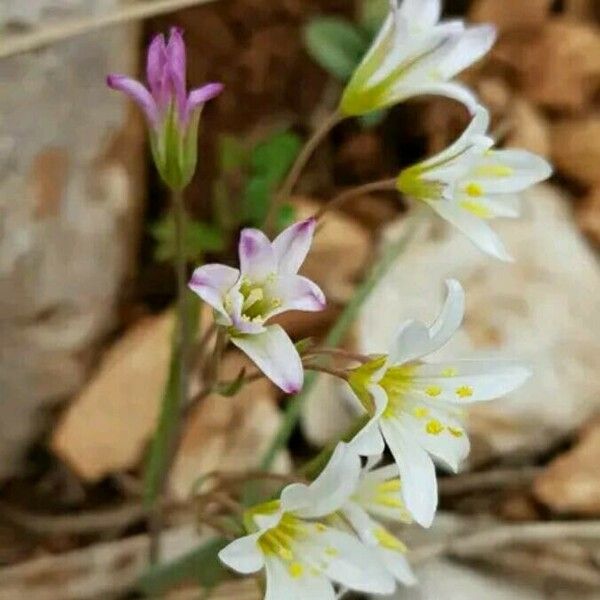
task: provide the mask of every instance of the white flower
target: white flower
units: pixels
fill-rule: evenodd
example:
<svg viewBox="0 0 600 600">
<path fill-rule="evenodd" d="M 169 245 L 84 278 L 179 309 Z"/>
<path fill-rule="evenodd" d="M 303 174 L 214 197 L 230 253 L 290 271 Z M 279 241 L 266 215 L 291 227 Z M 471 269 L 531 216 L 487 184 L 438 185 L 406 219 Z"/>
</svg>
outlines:
<svg viewBox="0 0 600 600">
<path fill-rule="evenodd" d="M 441 11 L 441 0 L 404 0 L 399 8 L 392 1 L 390 12 L 372 46 L 355 72 L 343 95 L 340 106 L 341 113 L 348 116 L 359 115 L 389 106 L 416 95 L 431 94 L 447 96 L 463 103 L 472 111 L 478 102 L 472 92 L 463 86 L 451 80 L 459 73 L 481 58 L 492 47 L 496 36 L 494 28 L 488 25 L 466 28 L 462 21 L 439 22 Z"/>
<path fill-rule="evenodd" d="M 254 573 L 264 568 L 266 572 L 266 600 L 335 600 L 334 584 L 352 590 L 378 594 L 391 594 L 395 588 L 394 580 L 370 549 L 351 533 L 339 530 L 331 524 L 331 518 L 346 502 L 356 488 L 360 472 L 360 460 L 357 454 L 350 451 L 345 444 L 339 444 L 327 466 L 318 478 L 309 485 L 293 484 L 286 487 L 278 500 L 251 509 L 245 520 L 252 533 L 231 543 L 218 554 L 222 562 L 234 570 L 245 574 Z"/>
<path fill-rule="evenodd" d="M 519 217 L 519 200 L 516 194 L 535 184 L 548 178 L 552 172 L 550 165 L 542 158 L 524 150 L 491 150 L 494 142 L 487 134 L 490 120 L 488 110 L 479 106 L 471 123 L 459 139 L 448 148 L 434 157 L 402 171 L 397 180 L 397 189 L 408 196 L 425 201 L 430 206 L 443 218 L 455 226 L 483 251 L 502 260 L 511 260 L 500 239 L 488 224 L 488 220 L 498 217 Z"/>
<path fill-rule="evenodd" d="M 407 524 L 412 523 L 412 519 L 404 504 L 401 494 L 401 482 L 398 476 L 398 468 L 394 465 L 373 470 L 368 465 L 363 471 L 356 491 L 342 509 L 344 515 L 365 544 L 374 548 L 384 566 L 396 580 L 405 585 L 412 585 L 416 583 L 415 577 L 405 556 L 407 549 L 403 542 L 388 530 L 380 521 Z"/>
<path fill-rule="evenodd" d="M 241 234 L 239 245 L 240 270 L 220 264 L 207 264 L 194 271 L 189 287 L 217 311 L 217 324 L 227 327 L 233 343 L 248 355 L 271 380 L 287 393 L 294 393 L 301 389 L 303 382 L 303 370 L 301 360 L 292 342 L 281 326 L 264 324 L 272 317 L 288 310 L 319 311 L 324 309 L 326 302 L 324 294 L 314 282 L 297 274 L 310 248 L 317 222 L 311 218 L 293 225 L 286 229 L 272 242 L 258 229 L 244 229 Z"/>
<path fill-rule="evenodd" d="M 426 527 L 431 525 L 437 505 L 437 486 L 433 458 L 455 472 L 469 453 L 469 442 L 463 424 L 464 406 L 474 402 L 485 401 L 503 396 L 522 385 L 530 375 L 529 369 L 514 361 L 492 360 L 456 360 L 442 363 L 424 362 L 423 358 L 444 346 L 458 329 L 463 319 L 465 302 L 463 289 L 456 280 L 447 280 L 448 295 L 444 306 L 436 321 L 429 327 L 418 321 L 409 321 L 400 327 L 389 357 L 380 357 L 369 363 L 354 370 L 350 377 L 350 384 L 372 418 L 352 441 L 351 446 L 363 456 L 379 455 L 383 449 L 385 440 L 395 460 L 402 482 L 401 494 L 409 512 L 418 523 Z"/>
</svg>

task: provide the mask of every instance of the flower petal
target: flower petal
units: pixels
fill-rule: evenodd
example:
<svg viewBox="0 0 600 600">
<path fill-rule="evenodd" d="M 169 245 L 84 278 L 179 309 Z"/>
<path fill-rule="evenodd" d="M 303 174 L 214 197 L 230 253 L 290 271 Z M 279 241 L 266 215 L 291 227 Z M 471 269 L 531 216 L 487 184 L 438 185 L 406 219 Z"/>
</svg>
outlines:
<svg viewBox="0 0 600 600">
<path fill-rule="evenodd" d="M 394 579 L 385 569 L 379 560 L 372 552 L 353 535 L 329 527 L 316 538 L 325 548 L 335 550 L 335 554 L 329 562 L 324 572 L 334 581 L 352 590 L 377 594 L 391 594 L 395 589 L 396 585 Z"/>
<path fill-rule="evenodd" d="M 446 79 L 450 79 L 462 71 L 476 62 L 486 54 L 494 44 L 497 36 L 496 29 L 491 25 L 482 25 L 480 26 L 467 28 L 461 36 L 458 42 L 449 54 L 444 59 L 439 66 L 442 76 Z"/>
<path fill-rule="evenodd" d="M 218 555 L 220 560 L 226 565 L 239 573 L 246 574 L 257 572 L 264 566 L 264 557 L 258 545 L 258 540 L 262 532 L 258 532 L 244 537 L 239 538 L 232 542 L 220 551 Z"/>
<path fill-rule="evenodd" d="M 473 115 L 480 105 L 477 97 L 470 89 L 463 85 L 456 82 L 445 82 L 435 83 L 426 83 L 421 86 L 416 85 L 405 90 L 404 99 L 422 95 L 430 95 L 447 97 L 462 103 L 468 110 Z"/>
<path fill-rule="evenodd" d="M 272 297 L 278 299 L 280 306 L 268 315 L 271 316 L 290 310 L 298 310 L 312 312 L 324 310 L 326 306 L 326 299 L 324 294 L 318 285 L 306 277 L 291 274 L 287 275 L 278 276 L 269 292 Z"/>
<path fill-rule="evenodd" d="M 465 235 L 482 251 L 500 260 L 507 262 L 513 262 L 512 258 L 508 253 L 499 237 L 487 223 L 486 221 L 465 210 L 453 202 L 445 201 L 434 201 L 428 203 L 441 217 L 456 227 Z"/>
<path fill-rule="evenodd" d="M 303 221 L 294 224 L 287 228 L 278 235 L 273 242 L 273 248 L 278 266 L 279 272 L 293 274 L 297 273 L 304 261 L 310 249 L 313 239 L 316 226 L 316 219 L 312 217 Z"/>
<path fill-rule="evenodd" d="M 123 75 L 112 74 L 107 77 L 107 83 L 109 87 L 122 92 L 129 96 L 141 109 L 152 126 L 157 126 L 159 119 L 158 109 L 150 92 L 144 85 L 137 81 Z"/>
<path fill-rule="evenodd" d="M 309 566 L 301 563 L 295 563 L 299 570 L 293 573 L 291 567 L 276 557 L 268 557 L 265 562 L 266 570 L 266 590 L 264 600 L 306 600 L 310 599 L 321 600 L 335 600 L 335 593 L 332 584 L 325 576 L 318 572 L 314 572 Z"/>
<path fill-rule="evenodd" d="M 422 30 L 432 27 L 439 21 L 441 14 L 441 0 L 404 0 L 399 10 L 399 14 L 403 17 L 413 26 Z"/>
<path fill-rule="evenodd" d="M 424 363 L 416 367 L 414 384 L 426 397 L 428 392 L 431 400 L 462 404 L 491 400 L 501 397 L 513 391 L 523 385 L 531 375 L 531 370 L 521 363 L 510 360 L 474 360 L 460 360 L 444 363 Z"/>
<path fill-rule="evenodd" d="M 268 378 L 285 392 L 291 394 L 297 393 L 302 387 L 304 374 L 301 359 L 294 345 L 282 327 L 278 325 L 270 325 L 262 333 L 238 336 L 232 336 L 232 343 L 242 350 L 263 372 Z"/>
<path fill-rule="evenodd" d="M 161 94 L 163 86 L 163 77 L 166 61 L 166 48 L 164 34 L 157 34 L 153 39 L 148 50 L 146 71 L 147 73 L 147 79 L 150 89 L 154 98 L 159 98 Z"/>
<path fill-rule="evenodd" d="M 260 282 L 266 279 L 270 275 L 276 272 L 277 268 L 277 264 L 274 251 L 271 243 L 265 234 L 257 229 L 247 228 L 241 231 L 239 246 L 239 252 L 240 268 L 242 276 L 254 282 Z"/>
<path fill-rule="evenodd" d="M 387 570 L 393 575 L 396 580 L 406 586 L 411 586 L 416 585 L 418 581 L 405 555 L 404 555 L 396 551 L 380 548 L 378 550 L 382 561 Z"/>
<path fill-rule="evenodd" d="M 176 27 L 171 28 L 171 29 L 166 51 L 169 71 L 175 93 L 177 106 L 180 117 L 185 115 L 187 99 L 186 84 L 186 49 L 181 29 Z"/>
<path fill-rule="evenodd" d="M 355 491 L 358 484 L 361 468 L 359 456 L 346 444 L 340 441 L 337 446 L 326 467 L 317 478 L 309 485 L 299 483 L 286 486 L 281 495 L 281 503 L 282 509 L 288 512 L 293 512 L 301 518 L 317 518 L 329 515 L 337 511 Z"/>
<path fill-rule="evenodd" d="M 213 99 L 222 93 L 224 87 L 223 83 L 215 82 L 213 83 L 208 83 L 201 87 L 191 91 L 188 97 L 186 111 L 188 116 L 196 109 L 200 106 Z"/>
<path fill-rule="evenodd" d="M 226 293 L 233 288 L 239 278 L 240 273 L 237 269 L 227 266 L 219 264 L 207 264 L 196 269 L 193 273 L 189 284 L 189 288 L 196 293 L 199 297 L 216 310 L 228 320 L 229 316 L 223 304 Z"/>
<path fill-rule="evenodd" d="M 552 167 L 545 159 L 528 151 L 513 149 L 495 150 L 488 153 L 478 163 L 469 175 L 469 180 L 478 185 L 484 195 L 491 194 L 506 194 L 520 192 L 550 177 L 552 173 Z"/>
<path fill-rule="evenodd" d="M 378 385 L 372 385 L 367 388 L 370 393 L 375 406 L 375 411 L 367 423 L 354 437 L 349 443 L 352 450 L 361 456 L 376 456 L 382 454 L 385 448 L 384 440 L 379 430 L 379 421 L 387 406 L 388 402 L 387 393 Z"/>
<path fill-rule="evenodd" d="M 424 527 L 428 527 L 432 524 L 437 506 L 437 484 L 434 465 L 427 452 L 420 447 L 412 435 L 395 419 L 384 419 L 381 423 L 382 431 L 399 470 L 402 483 L 402 494 L 406 507 L 417 523 Z"/>
</svg>

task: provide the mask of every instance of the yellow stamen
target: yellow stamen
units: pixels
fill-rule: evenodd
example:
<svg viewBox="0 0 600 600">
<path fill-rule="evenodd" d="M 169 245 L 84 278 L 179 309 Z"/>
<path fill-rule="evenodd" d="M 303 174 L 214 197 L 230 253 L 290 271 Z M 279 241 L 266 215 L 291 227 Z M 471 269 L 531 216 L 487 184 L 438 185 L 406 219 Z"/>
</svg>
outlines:
<svg viewBox="0 0 600 600">
<path fill-rule="evenodd" d="M 479 197 L 483 195 L 483 190 L 482 186 L 476 183 L 472 182 L 473 183 L 469 183 L 466 187 L 465 190 L 468 195 L 472 197 Z"/>
<path fill-rule="evenodd" d="M 304 568 L 302 564 L 298 562 L 292 562 L 289 566 L 288 570 L 290 575 L 294 578 L 296 579 L 301 577 L 302 576 L 304 572 Z"/>
<path fill-rule="evenodd" d="M 389 532 L 383 528 L 379 528 L 374 531 L 374 535 L 376 539 L 381 546 L 386 549 L 395 551 L 405 553 L 407 550 L 406 546 L 397 538 Z"/>
<path fill-rule="evenodd" d="M 471 397 L 473 394 L 473 390 L 470 386 L 464 385 L 456 389 L 456 393 L 460 398 L 464 398 Z"/>
<path fill-rule="evenodd" d="M 465 210 L 478 217 L 484 219 L 491 217 L 491 213 L 489 209 L 483 205 L 475 201 L 464 200 L 460 202 L 460 206 Z"/>
<path fill-rule="evenodd" d="M 475 174 L 479 177 L 495 177 L 499 178 L 511 176 L 514 172 L 514 169 L 505 165 L 497 164 L 490 164 L 486 165 L 482 165 L 475 170 Z"/>
<path fill-rule="evenodd" d="M 453 377 L 457 375 L 457 371 L 455 368 L 449 367 L 447 368 L 446 368 L 441 371 L 441 375 L 444 377 Z"/>
<path fill-rule="evenodd" d="M 426 433 L 433 435 L 439 435 L 444 429 L 444 427 L 440 421 L 436 419 L 432 419 L 427 423 L 426 428 Z"/>
<path fill-rule="evenodd" d="M 429 410 L 425 407 L 415 407 L 413 411 L 413 414 L 416 418 L 421 419 L 426 418 L 429 414 Z"/>
<path fill-rule="evenodd" d="M 398 492 L 401 488 L 401 483 L 400 479 L 392 479 L 381 483 L 377 486 L 377 490 L 382 493 L 393 492 Z"/>
<path fill-rule="evenodd" d="M 440 386 L 436 385 L 430 385 L 425 388 L 425 393 L 432 397 L 436 397 L 438 396 L 442 393 L 442 389 Z"/>
<path fill-rule="evenodd" d="M 449 426 L 448 429 L 451 435 L 457 438 L 460 438 L 464 436 L 464 432 L 458 428 Z"/>
<path fill-rule="evenodd" d="M 403 508 L 404 506 L 403 502 L 398 498 L 389 495 L 383 494 L 378 494 L 374 499 L 375 503 L 388 508 Z"/>
</svg>

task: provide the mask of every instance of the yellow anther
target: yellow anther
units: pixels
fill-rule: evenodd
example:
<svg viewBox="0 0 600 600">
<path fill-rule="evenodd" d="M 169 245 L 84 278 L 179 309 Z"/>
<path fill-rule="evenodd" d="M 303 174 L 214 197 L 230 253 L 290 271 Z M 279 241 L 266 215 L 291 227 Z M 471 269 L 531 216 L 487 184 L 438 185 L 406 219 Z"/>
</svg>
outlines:
<svg viewBox="0 0 600 600">
<path fill-rule="evenodd" d="M 375 503 L 388 508 L 403 508 L 404 506 L 403 502 L 399 498 L 392 496 L 384 494 L 378 494 L 374 499 Z"/>
<path fill-rule="evenodd" d="M 391 479 L 393 480 L 388 480 L 379 484 L 377 487 L 378 492 L 384 493 L 393 492 L 398 492 L 401 488 L 401 483 L 400 479 Z"/>
<path fill-rule="evenodd" d="M 444 425 L 440 421 L 436 419 L 431 419 L 426 425 L 426 433 L 433 435 L 439 435 L 444 429 Z"/>
<path fill-rule="evenodd" d="M 425 390 L 426 394 L 432 397 L 436 397 L 440 395 L 442 393 L 442 389 L 440 386 L 436 385 L 430 385 L 425 388 Z"/>
<path fill-rule="evenodd" d="M 484 219 L 492 217 L 491 211 L 487 207 L 476 201 L 465 200 L 460 202 L 460 206 L 465 210 L 478 217 Z"/>
<path fill-rule="evenodd" d="M 413 411 L 413 414 L 416 418 L 421 419 L 425 418 L 429 416 L 429 410 L 425 407 L 415 407 Z"/>
<path fill-rule="evenodd" d="M 302 564 L 298 562 L 292 562 L 289 566 L 288 570 L 290 575 L 294 578 L 296 579 L 301 577 L 304 573 L 304 568 Z"/>
<path fill-rule="evenodd" d="M 327 531 L 327 527 L 321 523 L 316 523 L 315 526 L 315 530 L 316 528 L 317 532 L 322 533 L 326 531 Z"/>
<path fill-rule="evenodd" d="M 332 546 L 328 546 L 325 550 L 325 554 L 331 557 L 334 557 L 339 555 L 339 551 L 334 547 Z"/>
<path fill-rule="evenodd" d="M 471 397 L 473 394 L 473 390 L 470 386 L 464 385 L 456 389 L 456 393 L 460 398 L 464 398 Z"/>
<path fill-rule="evenodd" d="M 281 299 L 277 298 L 273 298 L 271 301 L 271 307 L 273 308 L 277 308 L 281 307 L 282 303 Z"/>
<path fill-rule="evenodd" d="M 479 177 L 495 177 L 499 178 L 511 176 L 514 172 L 514 169 L 508 166 L 499 164 L 490 164 L 486 165 L 482 165 L 475 170 L 476 175 Z M 493 156 L 493 150 L 489 155 L 489 156 Z"/>
<path fill-rule="evenodd" d="M 457 375 L 457 371 L 454 367 L 450 367 L 443 369 L 441 372 L 441 376 L 446 377 L 453 377 Z"/>
<path fill-rule="evenodd" d="M 464 436 L 464 432 L 458 428 L 449 426 L 448 430 L 453 437 L 459 438 Z"/>
<path fill-rule="evenodd" d="M 407 550 L 406 546 L 400 540 L 383 528 L 377 528 L 373 533 L 380 546 L 386 549 L 395 551 L 405 553 Z"/>
<path fill-rule="evenodd" d="M 466 186 L 465 190 L 468 195 L 472 197 L 479 197 L 483 195 L 483 190 L 482 186 L 476 183 L 472 182 Z"/>
</svg>

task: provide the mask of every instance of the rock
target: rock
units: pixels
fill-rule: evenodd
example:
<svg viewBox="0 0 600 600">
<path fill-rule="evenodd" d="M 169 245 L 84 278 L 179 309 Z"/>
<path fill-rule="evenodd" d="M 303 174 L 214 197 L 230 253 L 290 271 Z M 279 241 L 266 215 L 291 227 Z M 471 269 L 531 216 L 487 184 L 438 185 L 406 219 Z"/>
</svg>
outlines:
<svg viewBox="0 0 600 600">
<path fill-rule="evenodd" d="M 577 222 L 582 230 L 596 245 L 600 245 L 600 184 L 590 191 L 578 205 L 576 211 Z"/>
<path fill-rule="evenodd" d="M 161 399 L 168 376 L 174 318 L 170 311 L 159 316 L 146 318 L 130 330 L 105 354 L 97 371 L 91 381 L 71 405 L 53 433 L 51 444 L 52 450 L 86 481 L 96 481 L 109 474 L 131 468 L 139 462 L 155 428 L 159 412 Z"/>
<path fill-rule="evenodd" d="M 529 0 L 525 3 L 521 0 L 505 0 L 501 2 L 494 0 L 477 0 L 471 9 L 470 14 L 471 19 L 476 22 L 487 23 L 492 22 L 501 31 L 539 27 L 544 24 L 549 15 L 552 2 L 551 0 Z"/>
<path fill-rule="evenodd" d="M 281 423 L 281 415 L 276 403 L 277 392 L 271 383 L 264 378 L 242 388 L 234 397 L 212 395 L 203 400 L 191 416 L 187 425 L 170 480 L 170 486 L 175 497 L 183 500 L 188 498 L 194 482 L 201 476 L 216 470 L 237 473 L 258 469 L 262 454 L 266 451 Z M 233 351 L 225 355 L 219 374 L 220 380 L 234 380 L 244 366 L 250 373 L 255 370 L 251 362 L 240 353 Z M 290 470 L 290 456 L 285 450 L 279 456 L 274 466 L 274 471 L 285 472 Z"/>
<path fill-rule="evenodd" d="M 598 466 L 600 462 L 600 422 L 596 420 L 594 424 L 584 429 L 580 439 L 574 448 L 555 458 L 535 481 L 533 488 L 536 499 L 551 509 L 554 513 L 566 513 L 584 516 L 600 516 L 600 470 Z"/>
<path fill-rule="evenodd" d="M 584 184 L 600 184 L 600 173 L 598 169 L 600 162 L 600 115 L 592 115 L 584 117 L 558 121 L 551 127 L 551 138 L 552 152 L 551 157 L 558 169 L 564 174 Z"/>
<path fill-rule="evenodd" d="M 358 323 L 359 346 L 366 352 L 385 352 L 397 326 L 406 319 L 413 318 L 430 321 L 437 315 L 444 297 L 443 279 L 454 277 L 461 281 L 467 292 L 467 310 L 465 322 L 458 334 L 439 354 L 440 358 L 480 355 L 521 359 L 531 364 L 534 374 L 528 383 L 505 399 L 475 406 L 470 413 L 470 431 L 482 450 L 481 458 L 517 451 L 532 452 L 547 448 L 560 438 L 575 430 L 600 408 L 600 381 L 597 376 L 597 358 L 600 354 L 600 275 L 596 258 L 574 225 L 564 198 L 550 186 L 539 186 L 524 195 L 524 216 L 517 220 L 496 221 L 494 225 L 517 261 L 512 265 L 491 260 L 479 251 L 463 236 L 431 213 L 431 225 L 415 240 L 380 284 L 364 307 Z M 387 236 L 398 235 L 397 228 Z"/>
<path fill-rule="evenodd" d="M 550 157 L 551 151 L 550 123 L 541 110 L 537 108 L 524 98 L 516 98 L 511 104 L 507 117 L 510 122 L 511 130 L 503 145 L 507 147 L 517 148 L 521 148 L 545 157 Z"/>
<path fill-rule="evenodd" d="M 32 439 L 39 434 L 49 407 L 73 395 L 85 382 L 99 344 L 116 325 L 116 311 L 125 278 L 131 273 L 139 232 L 141 164 L 144 156 L 143 135 L 139 120 L 131 118 L 129 104 L 122 97 L 107 90 L 104 79 L 108 71 L 135 72 L 138 61 L 137 28 L 129 26 L 108 29 L 60 43 L 40 51 L 3 59 L 0 63 L 0 79 L 3 83 L 0 101 L 0 390 L 0 479 L 20 469 L 20 461 Z M 111 10 L 119 5 L 118 0 L 37 0 L 33 2 L 4 1 L 0 31 L 6 22 L 41 25 L 67 17 Z"/>
<path fill-rule="evenodd" d="M 337 211 L 333 210 L 326 213 L 320 224 L 311 250 L 302 268 L 301 273 L 317 282 L 323 289 L 330 303 L 347 301 L 351 296 L 359 276 L 365 268 L 370 254 L 370 237 L 363 227 L 356 221 Z M 311 217 L 321 206 L 308 198 L 296 197 L 293 201 L 297 208 L 297 216 L 298 220 Z"/>
</svg>

